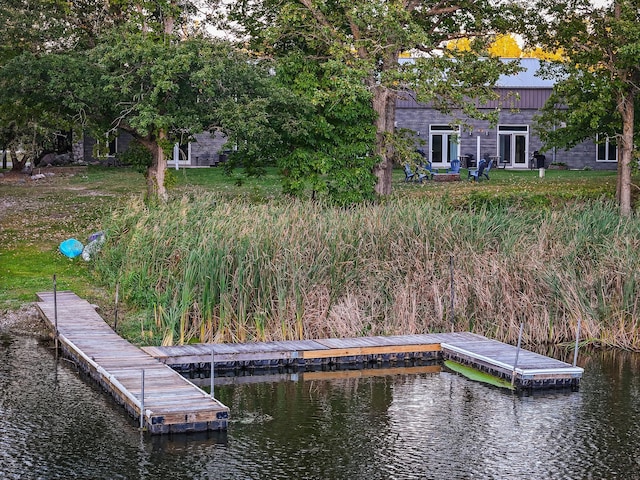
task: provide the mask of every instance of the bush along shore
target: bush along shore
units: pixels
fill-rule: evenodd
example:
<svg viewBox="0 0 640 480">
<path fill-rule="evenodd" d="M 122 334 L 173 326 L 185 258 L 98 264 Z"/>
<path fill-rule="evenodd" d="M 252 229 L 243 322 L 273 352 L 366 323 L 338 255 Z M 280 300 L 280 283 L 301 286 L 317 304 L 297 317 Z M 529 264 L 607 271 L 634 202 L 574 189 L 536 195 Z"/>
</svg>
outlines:
<svg viewBox="0 0 640 480">
<path fill-rule="evenodd" d="M 640 219 L 620 219 L 615 206 L 602 200 L 571 203 L 560 208 L 531 210 L 500 205 L 481 207 L 454 207 L 446 201 L 393 199 L 379 204 L 340 209 L 306 202 L 271 201 L 260 205 L 220 198 L 206 192 L 175 199 L 166 205 L 151 207 L 137 200 L 113 212 L 105 225 L 109 238 L 95 264 L 101 278 L 144 315 L 129 319 L 120 332 L 140 343 L 238 342 L 456 331 L 471 331 L 514 344 L 522 321 L 525 325 L 523 341 L 528 345 L 559 344 L 574 342 L 577 322 L 580 318 L 582 343 L 640 350 Z"/>
</svg>

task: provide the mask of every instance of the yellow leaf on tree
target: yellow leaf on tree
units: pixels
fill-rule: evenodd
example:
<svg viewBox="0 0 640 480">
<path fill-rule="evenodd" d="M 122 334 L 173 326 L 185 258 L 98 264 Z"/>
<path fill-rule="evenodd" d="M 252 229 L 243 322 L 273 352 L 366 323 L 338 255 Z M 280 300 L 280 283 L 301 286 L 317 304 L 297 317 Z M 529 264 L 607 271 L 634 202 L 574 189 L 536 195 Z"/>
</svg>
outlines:
<svg viewBox="0 0 640 480">
<path fill-rule="evenodd" d="M 489 46 L 488 50 L 491 55 L 503 58 L 520 58 L 522 54 L 522 51 L 515 38 L 510 34 L 505 35 L 498 35 L 495 41 Z"/>
</svg>

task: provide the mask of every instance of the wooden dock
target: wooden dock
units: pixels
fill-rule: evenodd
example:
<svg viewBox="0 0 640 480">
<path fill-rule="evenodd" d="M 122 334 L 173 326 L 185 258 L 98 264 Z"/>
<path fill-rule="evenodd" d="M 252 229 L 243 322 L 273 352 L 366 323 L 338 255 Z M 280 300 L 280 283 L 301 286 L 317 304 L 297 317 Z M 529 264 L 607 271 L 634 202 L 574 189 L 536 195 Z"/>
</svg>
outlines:
<svg viewBox="0 0 640 480">
<path fill-rule="evenodd" d="M 437 373 L 442 367 L 440 360 L 454 360 L 511 381 L 517 389 L 578 388 L 584 369 L 555 359 L 470 333 L 450 333 L 251 343 L 241 344 L 202 344 L 167 347 L 137 347 L 118 336 L 89 303 L 70 292 L 37 293 L 37 308 L 54 329 L 57 317 L 58 342 L 62 351 L 112 395 L 145 429 L 154 434 L 227 429 L 230 410 L 181 375 L 177 370 L 211 370 L 212 359 L 216 370 L 239 370 L 245 380 L 237 380 L 241 376 L 218 377 L 216 383 L 240 383 L 260 381 L 260 377 L 250 378 L 244 374 L 260 370 L 286 369 L 292 380 L 395 374 L 404 373 Z M 358 366 L 367 367 L 357 371 Z"/>
<path fill-rule="evenodd" d="M 462 363 L 504 379 L 512 381 L 518 389 L 540 389 L 560 387 L 577 388 L 584 371 L 581 367 L 575 367 L 567 363 L 523 349 L 518 350 L 515 346 L 510 345 L 478 335 L 469 333 L 462 334 L 450 334 L 451 337 L 443 339 L 441 345 L 444 358 Z"/>
<path fill-rule="evenodd" d="M 174 368 L 184 371 L 203 369 L 210 369 L 212 353 L 216 370 L 234 369 L 249 370 L 282 367 L 306 370 L 312 370 L 330 366 L 342 367 L 356 364 L 383 363 L 413 365 L 420 362 L 438 360 L 453 360 L 513 382 L 518 389 L 577 388 L 583 373 L 583 369 L 558 360 L 523 349 L 518 352 L 516 347 L 471 333 L 432 334 L 378 337 L 363 337 L 343 339 L 325 339 L 301 341 L 261 342 L 241 344 L 202 344 L 166 347 L 143 347 L 144 351 Z"/>
<path fill-rule="evenodd" d="M 229 408 L 210 396 L 170 367 L 123 339 L 112 330 L 89 303 L 70 292 L 58 292 L 56 296 L 51 292 L 37 294 L 37 306 L 42 316 L 55 329 L 57 317 L 58 342 L 62 351 L 104 388 L 139 422 L 142 411 L 141 426 L 153 434 L 214 430 L 224 430 L 228 427 Z"/>
</svg>

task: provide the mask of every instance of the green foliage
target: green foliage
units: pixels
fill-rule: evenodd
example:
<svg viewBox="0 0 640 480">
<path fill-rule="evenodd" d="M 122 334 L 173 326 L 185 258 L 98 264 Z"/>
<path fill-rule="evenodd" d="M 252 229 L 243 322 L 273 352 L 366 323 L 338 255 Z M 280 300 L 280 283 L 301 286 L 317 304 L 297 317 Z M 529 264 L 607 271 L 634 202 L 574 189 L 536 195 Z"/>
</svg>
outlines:
<svg viewBox="0 0 640 480">
<path fill-rule="evenodd" d="M 178 185 L 179 180 L 178 179 L 178 174 L 173 170 L 168 169 L 165 173 L 164 181 L 164 185 L 167 190 L 174 188 Z"/>
<path fill-rule="evenodd" d="M 73 128 L 98 138 L 116 135 L 119 130 L 127 131 L 151 152 L 150 193 L 164 196 L 163 185 L 152 186 L 158 178 L 156 164 L 164 168 L 160 149 L 179 140 L 189 139 L 193 134 L 212 129 L 220 130 L 237 145 L 238 154 L 249 170 L 259 158 L 257 145 L 277 136 L 273 124 L 265 129 L 265 98 L 269 96 L 270 75 L 268 70 L 229 43 L 205 37 L 191 22 L 197 11 L 191 2 L 155 1 L 132 4 L 128 1 L 106 2 L 33 2 L 52 14 L 45 22 L 37 11 L 10 0 L 9 4 L 0 8 L 0 18 L 9 18 L 14 14 L 19 25 L 32 23 L 21 40 L 11 27 L 10 45 L 0 80 L 0 121 L 12 122 L 27 133 L 33 133 L 36 127 L 50 130 Z M 178 36 L 176 28 L 183 27 Z"/>
<path fill-rule="evenodd" d="M 295 196 L 322 199 L 341 205 L 346 205 L 372 199 L 375 181 L 372 171 L 378 160 L 372 153 L 372 145 L 375 139 L 375 129 L 372 124 L 375 114 L 371 107 L 371 94 L 366 88 L 358 71 L 339 62 L 329 61 L 323 63 L 306 61 L 305 57 L 299 53 L 292 53 L 280 61 L 276 81 L 297 95 L 297 112 L 296 121 L 284 125 L 284 140 L 291 150 L 280 158 L 278 164 L 284 175 L 284 191 Z"/>
<path fill-rule="evenodd" d="M 146 173 L 147 169 L 152 163 L 152 156 L 149 150 L 142 145 L 139 141 L 134 140 L 129 143 L 128 148 L 123 152 L 118 152 L 116 155 L 120 163 L 124 165 L 131 165 L 134 169 L 140 173 Z"/>
<path fill-rule="evenodd" d="M 637 160 L 633 145 L 638 139 L 638 127 L 640 120 L 637 98 L 640 91 L 640 67 L 637 54 L 640 50 L 640 13 L 636 0 L 615 0 L 599 5 L 585 0 L 538 0 L 531 7 L 532 28 L 528 34 L 530 42 L 538 42 L 553 50 L 562 50 L 564 59 L 553 64 L 559 79 L 539 121 L 539 128 L 547 148 L 553 146 L 570 147 L 587 138 L 596 139 L 599 134 L 601 140 L 607 137 L 616 138 L 618 149 L 618 163 L 620 172 L 617 197 L 622 215 L 631 215 L 631 176 L 632 166 Z"/>
<path fill-rule="evenodd" d="M 420 101 L 430 102 L 445 111 L 460 109 L 461 113 L 495 118 L 476 107 L 495 97 L 491 87 L 501 73 L 514 72 L 518 67 L 487 56 L 486 48 L 496 33 L 511 31 L 518 25 L 521 11 L 516 2 L 475 1 L 446 6 L 435 0 L 422 0 L 410 3 L 357 1 L 347 6 L 335 3 L 260 0 L 249 7 L 243 0 L 228 3 L 227 19 L 256 51 L 265 52 L 283 61 L 277 73 L 284 83 L 297 91 L 308 92 L 307 100 L 318 119 L 302 131 L 313 132 L 301 139 L 309 145 L 310 151 L 294 152 L 285 167 L 288 189 L 293 193 L 308 189 L 324 194 L 323 173 L 339 156 L 316 145 L 322 138 L 324 146 L 339 136 L 332 129 L 339 126 L 344 133 L 336 145 L 345 150 L 338 164 L 353 163 L 357 157 L 373 162 L 376 179 L 375 191 L 382 194 L 390 191 L 396 97 L 412 91 Z M 471 51 L 442 54 L 447 40 L 460 38 L 466 32 L 474 32 Z M 366 104 L 373 114 L 374 135 L 347 131 L 352 125 L 347 118 L 358 119 L 361 125 L 369 114 L 361 109 Z M 400 53 L 409 51 L 421 53 L 414 64 L 403 64 L 398 61 Z M 355 141 L 369 144 L 354 150 Z M 305 173 L 302 163 L 311 164 Z M 470 102 L 468 98 L 477 98 L 479 103 Z M 352 180 L 346 185 L 357 185 Z M 368 188 L 368 179 L 362 188 Z"/>
</svg>

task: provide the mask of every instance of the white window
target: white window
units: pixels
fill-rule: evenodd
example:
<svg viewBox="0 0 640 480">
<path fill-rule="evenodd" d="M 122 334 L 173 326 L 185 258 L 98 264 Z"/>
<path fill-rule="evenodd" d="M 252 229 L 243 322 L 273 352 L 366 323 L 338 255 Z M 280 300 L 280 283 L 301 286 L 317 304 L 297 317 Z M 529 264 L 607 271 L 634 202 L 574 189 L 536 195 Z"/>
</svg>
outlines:
<svg viewBox="0 0 640 480">
<path fill-rule="evenodd" d="M 429 143 L 430 147 L 429 154 L 429 161 L 435 166 L 448 166 L 452 160 L 457 159 L 459 155 L 459 149 L 460 127 L 454 128 L 449 125 L 430 125 L 429 130 Z"/>
<path fill-rule="evenodd" d="M 614 139 L 608 137 L 604 137 L 604 140 L 600 140 L 598 134 L 596 137 L 596 161 L 601 162 L 616 162 L 618 153 L 617 150 L 617 146 Z"/>
<path fill-rule="evenodd" d="M 115 157 L 118 152 L 118 138 L 114 137 L 110 139 L 108 134 L 105 135 L 103 140 L 97 139 L 94 149 L 94 154 L 96 158 L 111 159 L 115 158 Z"/>
</svg>

